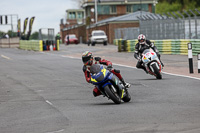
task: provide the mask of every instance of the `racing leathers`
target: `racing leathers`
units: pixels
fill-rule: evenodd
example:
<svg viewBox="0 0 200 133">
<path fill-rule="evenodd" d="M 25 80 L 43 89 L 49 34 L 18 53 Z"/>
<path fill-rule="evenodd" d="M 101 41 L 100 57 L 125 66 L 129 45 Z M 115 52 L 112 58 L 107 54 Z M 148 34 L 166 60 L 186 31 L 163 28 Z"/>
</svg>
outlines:
<svg viewBox="0 0 200 133">
<path fill-rule="evenodd" d="M 101 64 L 106 65 L 109 70 L 110 68 L 110 71 L 118 77 L 124 85 L 125 87 L 129 88 L 130 86 L 130 84 L 125 82 L 120 73 L 120 70 L 112 69 L 112 62 L 108 61 L 109 60 L 102 59 L 99 57 L 94 57 L 92 65 L 93 64 Z M 91 79 L 90 69 L 91 65 L 85 65 L 83 66 L 83 70 L 85 77 L 86 80 L 89 84 Z M 97 88 L 96 85 L 95 88 L 93 90 L 93 94 L 95 97 L 102 94 L 101 93 Z"/>
<path fill-rule="evenodd" d="M 158 50 L 154 44 L 155 43 L 153 43 L 149 40 L 145 40 L 145 43 L 143 44 L 139 44 L 139 42 L 136 44 L 135 49 L 134 56 L 138 61 L 136 67 L 140 69 L 142 69 L 146 72 L 147 72 L 145 67 L 141 64 L 143 64 L 141 57 L 141 55 L 145 49 L 147 49 L 152 48 L 157 55 L 160 61 L 162 66 L 164 66 L 160 59 L 160 55 Z"/>
</svg>

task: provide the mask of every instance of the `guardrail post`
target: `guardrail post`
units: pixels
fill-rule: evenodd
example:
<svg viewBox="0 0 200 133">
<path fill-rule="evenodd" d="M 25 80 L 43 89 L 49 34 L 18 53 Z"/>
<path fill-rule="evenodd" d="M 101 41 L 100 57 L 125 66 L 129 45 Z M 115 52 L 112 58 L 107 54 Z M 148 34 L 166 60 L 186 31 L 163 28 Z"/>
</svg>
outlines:
<svg viewBox="0 0 200 133">
<path fill-rule="evenodd" d="M 189 69 L 190 73 L 193 73 L 193 61 L 192 48 L 192 43 L 188 43 L 188 55 L 189 65 Z"/>
<path fill-rule="evenodd" d="M 198 73 L 200 73 L 200 54 L 199 52 L 197 56 L 198 62 Z"/>
</svg>

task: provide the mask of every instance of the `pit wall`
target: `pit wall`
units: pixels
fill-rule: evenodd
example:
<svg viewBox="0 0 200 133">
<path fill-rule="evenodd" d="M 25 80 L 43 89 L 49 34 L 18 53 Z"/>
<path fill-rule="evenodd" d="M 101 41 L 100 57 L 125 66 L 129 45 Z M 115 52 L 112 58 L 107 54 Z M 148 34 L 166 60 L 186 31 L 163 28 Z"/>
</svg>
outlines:
<svg viewBox="0 0 200 133">
<path fill-rule="evenodd" d="M 188 55 L 188 43 L 192 43 L 192 49 L 193 55 L 198 55 L 196 54 L 200 53 L 200 39 L 180 39 L 174 40 L 176 39 L 171 39 L 169 40 L 151 40 L 149 41 L 154 42 L 154 44 L 157 48 L 161 54 L 175 54 L 184 55 Z M 128 40 L 118 39 L 114 39 L 114 44 L 117 45 L 118 45 L 118 52 L 134 52 L 135 50 L 135 44 L 137 44 L 138 40 Z"/>
<path fill-rule="evenodd" d="M 12 38 L 1 38 L 0 41 L 0 48 L 18 48 L 19 46 L 19 37 L 14 37 Z"/>
</svg>

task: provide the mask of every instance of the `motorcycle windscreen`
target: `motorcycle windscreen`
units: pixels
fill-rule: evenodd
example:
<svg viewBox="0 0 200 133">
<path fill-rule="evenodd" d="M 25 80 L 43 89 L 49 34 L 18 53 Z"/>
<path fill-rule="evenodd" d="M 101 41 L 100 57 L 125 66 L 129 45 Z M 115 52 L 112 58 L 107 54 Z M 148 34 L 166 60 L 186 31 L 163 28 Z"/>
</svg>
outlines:
<svg viewBox="0 0 200 133">
<path fill-rule="evenodd" d="M 143 54 L 145 54 L 151 51 L 149 50 L 151 49 L 145 49 L 143 52 Z"/>
<path fill-rule="evenodd" d="M 101 66 L 97 64 L 93 64 L 90 68 L 90 72 L 93 74 L 97 74 L 97 73 L 101 72 Z"/>
<path fill-rule="evenodd" d="M 103 81 L 106 77 L 108 73 L 108 71 L 101 65 L 95 64 L 91 66 L 90 70 L 92 74 L 92 81 L 93 81 L 97 82 L 95 83 Z"/>
</svg>

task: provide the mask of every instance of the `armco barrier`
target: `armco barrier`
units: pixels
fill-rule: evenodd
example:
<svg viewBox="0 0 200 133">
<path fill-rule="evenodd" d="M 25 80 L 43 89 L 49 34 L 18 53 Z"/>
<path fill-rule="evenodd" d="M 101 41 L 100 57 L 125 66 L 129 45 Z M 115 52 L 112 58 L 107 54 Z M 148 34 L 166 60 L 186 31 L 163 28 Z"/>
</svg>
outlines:
<svg viewBox="0 0 200 133">
<path fill-rule="evenodd" d="M 43 43 L 45 42 L 41 40 L 20 40 L 20 43 L 19 48 L 21 49 L 28 50 L 39 51 L 50 50 L 48 49 L 43 49 L 46 47 L 43 47 L 47 45 Z M 53 44 L 53 49 L 55 50 L 59 50 L 59 40 L 57 40 L 57 44 L 56 44 L 51 43 L 52 46 Z M 52 40 L 51 42 L 53 42 Z"/>
<path fill-rule="evenodd" d="M 153 41 L 155 45 L 161 54 L 174 54 L 187 55 L 188 53 L 188 47 L 187 45 L 190 41 L 192 44 L 192 49 L 193 55 L 198 55 L 196 54 L 200 53 L 200 39 L 170 39 L 168 40 L 151 40 L 152 43 Z M 115 39 L 115 46 L 118 42 L 118 51 L 121 52 L 134 52 L 135 48 L 135 44 L 139 41 L 135 40 L 129 40 Z"/>
</svg>

